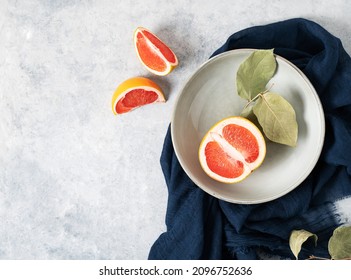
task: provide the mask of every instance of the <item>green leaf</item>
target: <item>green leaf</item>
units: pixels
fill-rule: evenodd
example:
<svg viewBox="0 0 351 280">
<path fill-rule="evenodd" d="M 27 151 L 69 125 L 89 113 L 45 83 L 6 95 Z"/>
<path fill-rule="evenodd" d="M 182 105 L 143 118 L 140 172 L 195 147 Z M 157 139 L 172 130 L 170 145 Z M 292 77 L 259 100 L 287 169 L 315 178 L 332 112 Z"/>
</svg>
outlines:
<svg viewBox="0 0 351 280">
<path fill-rule="evenodd" d="M 332 259 L 342 259 L 351 258 L 351 226 L 343 226 L 335 229 L 332 236 L 329 240 L 328 247 L 329 253 Z"/>
<path fill-rule="evenodd" d="M 239 67 L 237 74 L 236 80 L 237 84 L 237 91 L 239 96 L 250 101 L 257 95 L 265 90 L 265 87 L 274 74 L 276 69 L 276 61 L 272 50 L 257 50 L 252 53 Z"/>
<path fill-rule="evenodd" d="M 317 235 L 305 230 L 301 229 L 302 230 L 293 230 L 291 233 L 289 240 L 289 245 L 291 250 L 296 258 L 297 260 L 298 258 L 298 254 L 300 253 L 302 246 L 303 243 L 310 238 L 314 238 L 313 239 L 316 247 L 318 238 Z"/>
<path fill-rule="evenodd" d="M 261 95 L 259 99 L 253 107 L 253 111 L 257 118 L 259 123 L 261 126 L 266 137 L 272 141 L 290 146 L 296 146 L 297 141 L 298 129 L 298 125 L 296 121 L 296 117 L 295 112 L 293 108 L 288 101 L 281 96 L 274 93 L 268 92 Z"/>
</svg>

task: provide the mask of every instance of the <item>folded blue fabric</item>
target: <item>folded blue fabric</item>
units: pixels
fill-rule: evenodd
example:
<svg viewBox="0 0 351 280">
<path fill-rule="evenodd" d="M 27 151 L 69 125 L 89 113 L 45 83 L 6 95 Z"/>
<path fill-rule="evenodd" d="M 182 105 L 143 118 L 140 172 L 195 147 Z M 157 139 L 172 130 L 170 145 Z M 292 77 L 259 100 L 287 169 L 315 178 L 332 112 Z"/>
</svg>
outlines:
<svg viewBox="0 0 351 280">
<path fill-rule="evenodd" d="M 312 255 L 329 258 L 327 247 L 328 241 L 334 229 L 339 225 L 351 223 L 351 59 L 343 48 L 341 41 L 316 23 L 305 19 L 292 19 L 263 26 L 248 28 L 230 36 L 224 45 L 212 55 L 239 48 L 274 49 L 275 53 L 286 58 L 300 68 L 313 84 L 321 100 L 325 114 L 326 128 L 325 143 L 319 160 L 312 172 L 295 190 L 280 198 L 263 204 L 249 205 L 233 204 L 219 200 L 205 193 L 190 180 L 180 165 L 174 152 L 169 128 L 165 139 L 161 159 L 161 164 L 169 194 L 166 218 L 167 232 L 161 234 L 150 250 L 149 259 L 256 259 L 277 256 L 284 259 L 294 258 L 289 247 L 289 236 L 293 229 L 305 229 L 318 235 L 318 246 L 304 245 L 299 257 L 303 259 Z"/>
</svg>

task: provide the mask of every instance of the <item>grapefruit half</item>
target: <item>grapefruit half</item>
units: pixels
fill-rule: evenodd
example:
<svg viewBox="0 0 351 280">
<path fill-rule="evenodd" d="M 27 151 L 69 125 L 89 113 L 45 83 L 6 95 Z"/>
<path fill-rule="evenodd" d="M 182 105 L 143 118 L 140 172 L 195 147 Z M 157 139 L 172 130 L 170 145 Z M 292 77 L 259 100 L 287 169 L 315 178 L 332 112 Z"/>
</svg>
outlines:
<svg viewBox="0 0 351 280">
<path fill-rule="evenodd" d="M 262 163 L 266 154 L 266 145 L 265 140 L 262 134 L 255 124 L 243 117 L 236 116 L 221 120 L 210 129 L 203 138 L 199 148 L 199 160 L 202 168 L 208 176 L 216 180 L 225 183 L 236 183 L 241 181 L 251 174 L 253 170 L 259 167 Z"/>
</svg>

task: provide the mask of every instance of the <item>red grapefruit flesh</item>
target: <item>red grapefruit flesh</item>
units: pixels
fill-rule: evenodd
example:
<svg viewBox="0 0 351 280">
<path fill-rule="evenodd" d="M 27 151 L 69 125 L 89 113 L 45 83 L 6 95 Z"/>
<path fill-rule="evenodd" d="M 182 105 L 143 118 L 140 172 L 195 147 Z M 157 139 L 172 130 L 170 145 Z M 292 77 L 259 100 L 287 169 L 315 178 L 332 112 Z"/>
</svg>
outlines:
<svg viewBox="0 0 351 280">
<path fill-rule="evenodd" d="M 116 106 L 116 110 L 119 114 L 128 112 L 129 111 L 137 107 L 138 107 L 155 102 L 158 98 L 158 96 L 155 92 L 142 89 L 134 89 L 125 94 L 124 98 L 122 98 L 117 102 Z"/>
<path fill-rule="evenodd" d="M 208 166 L 210 170 L 219 175 L 226 178 L 235 178 L 241 176 L 244 171 L 244 167 L 242 162 L 234 159 L 226 154 L 220 145 L 215 141 L 210 141 L 206 146 L 205 151 L 206 159 Z"/>
<path fill-rule="evenodd" d="M 236 149 L 244 156 L 246 162 L 251 163 L 257 159 L 259 155 L 259 146 L 258 142 L 256 138 L 247 128 L 240 126 L 236 124 L 229 124 L 223 128 L 223 137 Z"/>
<path fill-rule="evenodd" d="M 166 60 L 172 64 L 176 64 L 177 63 L 177 59 L 175 55 L 171 49 L 153 34 L 149 31 L 145 29 L 144 28 L 143 33 L 148 40 L 156 47 L 157 47 L 162 54 L 165 58 Z"/>
</svg>

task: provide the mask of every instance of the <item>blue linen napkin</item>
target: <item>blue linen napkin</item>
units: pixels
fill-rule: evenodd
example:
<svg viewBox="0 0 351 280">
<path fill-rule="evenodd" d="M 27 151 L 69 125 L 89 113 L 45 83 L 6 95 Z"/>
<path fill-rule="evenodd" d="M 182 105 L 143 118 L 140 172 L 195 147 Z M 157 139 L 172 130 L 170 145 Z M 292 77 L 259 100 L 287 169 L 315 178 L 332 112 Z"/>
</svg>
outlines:
<svg viewBox="0 0 351 280">
<path fill-rule="evenodd" d="M 314 86 L 321 100 L 325 114 L 326 128 L 325 143 L 319 160 L 312 172 L 295 190 L 280 198 L 263 204 L 249 205 L 233 204 L 216 199 L 203 191 L 192 182 L 181 167 L 174 152 L 169 128 L 165 139 L 161 159 L 161 164 L 168 190 L 168 203 L 166 217 L 167 232 L 161 234 L 151 248 L 148 259 L 254 259 L 276 257 L 287 259 L 294 258 L 289 248 L 289 241 L 290 232 L 295 229 L 305 229 L 318 235 L 318 243 L 316 247 L 308 244 L 304 245 L 299 257 L 303 259 L 312 255 L 329 258 L 327 247 L 328 240 L 337 226 L 351 222 L 351 59 L 343 48 L 341 41 L 316 23 L 305 19 L 297 18 L 262 26 L 252 27 L 233 34 L 213 55 L 237 48 L 274 49 L 275 53 L 286 58 L 302 70 Z"/>
</svg>

